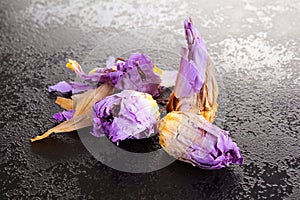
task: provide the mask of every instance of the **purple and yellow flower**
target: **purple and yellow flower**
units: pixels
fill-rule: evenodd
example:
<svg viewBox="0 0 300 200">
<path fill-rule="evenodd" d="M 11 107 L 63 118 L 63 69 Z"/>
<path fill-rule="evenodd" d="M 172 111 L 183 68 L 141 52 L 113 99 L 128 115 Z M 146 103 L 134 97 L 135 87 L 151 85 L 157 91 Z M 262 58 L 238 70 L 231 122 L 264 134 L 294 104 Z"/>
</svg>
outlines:
<svg viewBox="0 0 300 200">
<path fill-rule="evenodd" d="M 159 95 L 159 88 L 161 81 L 160 74 L 161 72 L 157 67 L 156 68 L 145 54 L 132 53 L 129 59 L 125 61 L 124 69 L 125 73 L 120 78 L 115 87 L 119 89 L 126 90 L 133 90 L 141 92 L 149 93 L 153 96 L 155 96 Z"/>
<path fill-rule="evenodd" d="M 205 169 L 219 169 L 230 165 L 231 164 L 242 164 L 243 159 L 238 147 L 229 136 L 227 132 L 221 129 L 205 120 L 203 116 L 188 112 L 172 111 L 174 112 L 169 113 L 160 121 L 159 128 L 159 140 L 162 147 L 172 156 L 182 161 L 190 163 L 195 166 Z"/>
<path fill-rule="evenodd" d="M 122 140 L 129 139 L 136 139 L 147 138 L 152 136 L 157 133 L 157 125 L 160 115 L 158 106 L 155 100 L 153 100 L 152 96 L 146 93 L 143 93 L 131 90 L 125 90 L 121 92 L 107 97 L 103 99 L 96 103 L 93 107 L 93 135 L 97 136 L 97 137 L 106 135 L 110 138 L 112 142 L 118 142 Z"/>
<path fill-rule="evenodd" d="M 68 83 L 64 81 L 62 81 L 54 85 L 49 87 L 48 90 L 49 92 L 53 92 L 57 91 L 63 93 L 72 92 L 72 94 L 74 94 L 86 91 L 93 88 L 93 86 L 89 84 L 85 84 L 80 82 L 72 82 Z"/>
<path fill-rule="evenodd" d="M 98 68 L 94 69 L 88 74 L 85 73 L 77 62 L 73 60 L 69 60 L 66 66 L 72 70 L 85 81 L 89 81 L 99 83 L 109 83 L 119 89 L 124 90 L 136 90 L 136 91 L 148 93 L 154 96 L 159 95 L 159 88 L 161 81 L 160 75 L 163 71 L 153 65 L 149 58 L 145 54 L 133 53 L 127 60 L 119 59 L 115 59 L 112 57 L 108 58 L 107 65 L 105 68 Z"/>
<path fill-rule="evenodd" d="M 86 74 L 80 65 L 75 60 L 69 60 L 66 66 L 72 70 L 85 81 L 90 82 L 91 83 L 71 82 L 69 83 L 62 81 L 55 85 L 48 88 L 49 92 L 53 92 L 56 91 L 64 93 L 68 92 L 77 93 L 84 92 L 84 93 L 73 95 L 71 99 L 58 97 L 56 103 L 67 110 L 53 115 L 53 119 L 57 122 L 62 122 L 62 123 L 41 135 L 31 139 L 32 142 L 43 139 L 54 133 L 68 132 L 78 129 L 75 127 L 85 127 L 91 124 L 88 120 L 92 114 L 92 109 L 91 109 L 95 102 L 113 93 L 114 89 L 117 88 L 122 90 L 131 89 L 142 92 L 148 93 L 154 96 L 158 95 L 160 90 L 161 77 L 167 78 L 175 72 L 173 71 L 169 71 L 164 75 L 162 70 L 152 64 L 148 57 L 144 54 L 134 53 L 126 60 L 109 57 L 106 68 L 97 68 Z M 137 138 L 148 137 L 155 127 L 146 123 L 144 125 L 146 126 L 148 131 L 144 131 L 140 133 L 132 133 L 131 138 Z M 172 81 L 166 80 L 163 81 L 168 87 L 172 86 Z M 143 123 L 147 121 L 143 116 L 139 116 L 143 121 Z M 94 83 L 101 84 L 97 89 Z M 150 124 L 155 120 L 150 117 Z M 143 105 L 144 102 L 140 100 L 139 104 Z M 156 112 L 157 104 L 156 106 L 153 112 Z M 149 117 L 149 113 L 144 117 Z M 143 125 L 135 127 L 141 128 Z M 148 101 L 148 103 L 155 100 Z M 145 109 L 147 112 L 149 109 Z M 77 125 L 74 121 L 78 123 Z"/>
<path fill-rule="evenodd" d="M 71 69 L 72 70 L 81 78 L 86 81 L 94 82 L 99 83 L 109 83 L 114 86 L 117 82 L 119 78 L 119 77 L 123 75 L 123 69 L 124 61 L 118 61 L 114 63 L 111 62 L 115 60 L 113 57 L 109 57 L 108 61 L 107 62 L 107 66 L 104 68 L 96 68 L 91 71 L 87 74 L 83 71 L 82 67 L 74 60 L 69 59 L 68 63 L 66 64 L 67 68 Z"/>
<path fill-rule="evenodd" d="M 175 111 L 188 111 L 203 115 L 208 121 L 212 122 L 216 115 L 218 105 L 216 101 L 218 94 L 218 88 L 214 73 L 214 68 L 209 57 L 204 41 L 200 36 L 197 29 L 193 25 L 190 18 L 184 21 L 184 27 L 188 48 L 181 48 L 181 57 L 180 68 L 178 73 L 174 90 L 170 97 L 167 107 L 168 112 Z"/>
</svg>

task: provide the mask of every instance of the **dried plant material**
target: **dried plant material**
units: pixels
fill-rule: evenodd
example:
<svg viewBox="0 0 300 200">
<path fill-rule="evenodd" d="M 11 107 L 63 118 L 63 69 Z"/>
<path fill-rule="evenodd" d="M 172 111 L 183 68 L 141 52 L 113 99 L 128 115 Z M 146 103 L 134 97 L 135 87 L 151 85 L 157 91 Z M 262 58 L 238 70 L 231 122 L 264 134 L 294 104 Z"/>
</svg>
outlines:
<svg viewBox="0 0 300 200">
<path fill-rule="evenodd" d="M 62 81 L 54 85 L 49 87 L 48 90 L 49 92 L 53 92 L 57 91 L 63 93 L 72 92 L 72 94 L 74 94 L 86 91 L 90 89 L 94 88 L 92 85 L 79 82 L 73 82 L 75 81 L 68 83 L 64 81 Z"/>
<path fill-rule="evenodd" d="M 178 71 L 172 70 L 163 70 L 161 74 L 161 78 L 162 82 L 161 81 L 161 86 L 166 87 L 166 88 L 171 87 L 175 85 L 175 81 L 176 81 L 175 77 L 177 77 Z"/>
<path fill-rule="evenodd" d="M 206 121 L 203 116 L 188 112 L 172 111 L 174 112 L 169 113 L 160 121 L 159 128 L 159 140 L 162 147 L 172 156 L 182 161 L 190 163 L 195 166 L 205 169 L 219 169 L 230 165 L 231 164 L 242 164 L 243 160 L 238 147 L 229 137 L 227 132 Z"/>
<path fill-rule="evenodd" d="M 92 125 L 92 122 L 90 114 L 86 114 L 82 115 L 76 116 L 71 119 L 67 121 L 65 121 L 58 125 L 53 128 L 52 128 L 43 134 L 32 139 L 31 138 L 31 142 L 33 142 L 44 139 L 51 135 L 53 133 L 58 133 L 69 132 L 82 128 L 87 127 Z"/>
<path fill-rule="evenodd" d="M 109 84 L 103 84 L 96 89 L 90 90 L 84 93 L 80 94 L 74 95 L 71 97 L 74 103 L 74 107 L 73 107 L 75 111 L 74 116 L 83 115 L 81 114 L 91 113 L 92 107 L 96 102 L 114 93 L 115 88 Z"/>
<path fill-rule="evenodd" d="M 206 47 L 202 38 L 199 36 L 198 31 L 192 24 L 191 18 L 190 20 L 185 20 L 184 26 L 188 45 L 188 49 L 182 47 L 181 53 L 181 57 L 180 68 L 178 73 L 174 90 L 170 97 L 167 107 L 167 112 L 176 111 L 186 111 L 193 112 L 198 114 L 202 114 L 209 122 L 213 122 L 215 118 L 217 112 L 218 104 L 217 105 L 218 88 L 215 76 L 214 68 L 208 55 Z"/>
<path fill-rule="evenodd" d="M 161 83 L 161 79 L 160 76 L 161 70 L 155 66 L 153 64 L 148 57 L 144 54 L 132 53 L 134 54 L 131 54 L 128 60 L 126 60 L 123 67 L 125 72 L 120 78 L 118 82 L 116 83 L 115 87 L 119 89 L 126 90 L 133 90 L 150 94 L 153 96 L 158 96 L 159 94 L 159 87 Z"/>
<path fill-rule="evenodd" d="M 67 121 L 64 121 L 64 122 L 49 130 L 40 136 L 36 136 L 35 138 L 31 139 L 31 143 L 32 142 L 46 138 L 53 133 L 57 133 L 68 132 L 76 130 L 82 128 L 87 127 L 92 125 L 92 118 L 91 120 L 92 112 L 92 107 L 94 104 L 96 102 L 107 96 L 111 95 L 114 91 L 114 87 L 108 84 L 104 84 L 95 89 L 89 90 L 85 93 L 79 94 L 72 96 L 72 97 L 74 104 L 73 110 L 74 108 L 75 112 L 72 118 Z"/>
<path fill-rule="evenodd" d="M 97 68 L 93 69 L 90 73 L 86 74 L 83 70 L 81 66 L 75 61 L 71 60 L 67 63 L 67 67 L 74 71 L 76 74 L 84 80 L 87 81 L 99 83 L 109 83 L 119 89 L 124 90 L 134 90 L 151 94 L 153 96 L 159 95 L 159 88 L 161 81 L 160 77 L 162 70 L 152 64 L 150 60 L 145 54 L 133 53 L 127 60 L 121 59 L 117 59 L 110 57 L 107 62 L 107 66 L 104 68 Z"/>
<path fill-rule="evenodd" d="M 68 111 L 64 111 L 56 113 L 52 116 L 52 119 L 57 123 L 59 123 L 65 121 L 70 120 L 74 115 L 75 110 L 66 110 Z"/>
<path fill-rule="evenodd" d="M 66 110 L 70 110 L 73 109 L 73 100 L 71 99 L 66 98 L 62 97 L 57 97 L 56 101 L 54 102 L 59 105 Z"/>
<path fill-rule="evenodd" d="M 112 142 L 118 142 L 122 140 L 129 139 L 138 139 L 147 138 L 153 136 L 157 131 L 157 125 L 160 118 L 159 108 L 156 102 L 151 95 L 131 90 L 125 90 L 121 92 L 107 97 L 103 99 L 96 103 L 93 107 L 93 135 L 97 136 L 97 137 L 101 136 L 106 135 L 110 138 Z"/>
<path fill-rule="evenodd" d="M 203 86 L 199 94 L 197 94 L 197 101 L 195 101 L 195 106 L 193 103 L 192 106 L 194 108 L 200 108 L 200 113 L 207 121 L 212 122 L 213 122 L 216 116 L 218 107 L 217 101 L 218 93 L 218 88 L 217 81 L 216 81 L 214 68 L 211 62 L 210 58 L 208 58 L 208 62 L 206 70 L 206 78 Z"/>
</svg>

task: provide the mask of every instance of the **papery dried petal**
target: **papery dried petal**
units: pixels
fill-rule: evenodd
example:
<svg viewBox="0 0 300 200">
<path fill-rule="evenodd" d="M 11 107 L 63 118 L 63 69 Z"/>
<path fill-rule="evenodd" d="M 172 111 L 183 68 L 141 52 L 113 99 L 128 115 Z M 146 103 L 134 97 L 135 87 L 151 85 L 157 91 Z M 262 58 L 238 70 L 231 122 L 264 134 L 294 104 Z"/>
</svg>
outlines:
<svg viewBox="0 0 300 200">
<path fill-rule="evenodd" d="M 82 128 L 87 127 L 92 125 L 91 115 L 89 114 L 85 114 L 81 115 L 75 116 L 73 118 L 67 121 L 65 121 L 58 125 L 50 129 L 46 132 L 41 135 L 34 137 L 36 138 L 31 139 L 31 142 L 33 142 L 44 139 L 51 135 L 53 133 L 58 133 L 69 132 Z"/>
<path fill-rule="evenodd" d="M 227 166 L 231 164 L 242 164 L 243 160 L 238 147 L 229 137 L 227 132 L 206 121 L 203 116 L 188 112 L 173 111 L 175 112 L 168 113 L 160 122 L 159 127 L 159 139 L 162 146 L 170 155 L 185 162 L 188 162 L 195 166 L 205 169 L 219 169 Z"/>
<path fill-rule="evenodd" d="M 101 136 L 106 135 L 114 142 L 116 142 L 130 138 L 135 139 L 147 138 L 156 134 L 157 127 L 157 123 L 159 119 L 159 109 L 157 104 L 155 100 L 148 94 L 135 91 L 131 90 L 125 90 L 121 92 L 107 97 L 96 103 L 93 107 L 93 135 L 97 136 Z"/>
<path fill-rule="evenodd" d="M 59 92 L 66 93 L 71 91 L 72 89 L 71 85 L 68 83 L 64 81 L 62 81 L 60 82 L 55 85 L 49 87 L 48 90 L 50 92 L 58 91 Z"/>
<path fill-rule="evenodd" d="M 73 107 L 73 100 L 71 99 L 66 98 L 62 97 L 57 97 L 56 101 L 54 102 L 59 105 L 63 108 L 67 110 L 71 110 Z"/>
<path fill-rule="evenodd" d="M 175 85 L 176 78 L 175 80 L 174 77 L 177 77 L 178 71 L 173 70 L 169 71 L 167 70 L 163 70 L 161 76 L 161 86 L 166 87 L 171 87 Z"/>
<path fill-rule="evenodd" d="M 65 65 L 72 70 L 80 77 L 84 80 L 87 81 L 99 83 L 109 83 L 113 85 L 115 85 L 119 78 L 119 77 L 123 75 L 123 68 L 119 69 L 117 69 L 117 67 L 112 65 L 112 61 L 115 58 L 111 57 L 110 57 L 108 62 L 107 63 L 108 66 L 105 68 L 98 68 L 93 70 L 88 74 L 85 73 L 80 65 L 76 61 L 69 59 L 69 62 Z M 124 65 L 125 61 L 118 64 L 121 65 L 119 66 Z"/>
<path fill-rule="evenodd" d="M 71 98 L 72 98 L 74 107 L 73 107 L 75 111 L 74 116 L 76 116 L 88 113 L 92 114 L 92 108 L 94 104 L 105 97 L 113 94 L 115 90 L 116 89 L 109 84 L 102 84 L 96 89 L 90 90 L 84 93 L 80 94 L 73 95 Z"/>
<path fill-rule="evenodd" d="M 159 86 L 161 82 L 160 75 L 154 72 L 155 68 L 154 66 L 147 56 L 144 54 L 133 53 L 128 60 L 127 59 L 124 68 L 126 69 L 126 73 L 123 74 L 120 78 L 116 85 L 117 88 L 124 90 L 134 90 L 151 94 L 153 96 L 155 96 L 159 94 Z"/>
<path fill-rule="evenodd" d="M 218 104 L 217 105 L 218 88 L 215 76 L 214 68 L 209 57 L 205 44 L 203 40 L 199 35 L 198 31 L 192 24 L 191 19 L 189 19 L 184 21 L 184 26 L 188 45 L 188 49 L 182 47 L 181 55 L 181 59 L 180 68 L 178 73 L 174 90 L 170 97 L 167 107 L 167 112 L 176 111 L 186 111 L 193 112 L 198 114 L 202 114 L 208 121 L 212 122 L 215 118 L 217 112 Z"/>
<path fill-rule="evenodd" d="M 95 87 L 92 85 L 79 82 L 70 82 L 70 84 L 72 88 L 72 94 L 74 94 L 86 91 L 90 89 L 92 89 Z"/>
<path fill-rule="evenodd" d="M 109 95 L 113 94 L 114 90 L 114 89 L 111 85 L 107 84 L 103 84 L 96 89 L 91 89 L 84 93 L 75 95 L 72 96 L 73 107 L 75 111 L 75 112 L 72 118 L 67 121 L 65 121 L 58 125 L 52 128 L 43 134 L 32 139 L 31 138 L 31 142 L 34 142 L 46 138 L 53 133 L 60 133 L 73 131 L 82 128 L 87 127 L 92 125 L 92 106 L 98 101 Z"/>
<path fill-rule="evenodd" d="M 129 89 L 148 93 L 154 96 L 158 95 L 159 91 L 159 86 L 161 82 L 160 76 L 162 70 L 154 66 L 147 56 L 144 54 L 132 53 L 128 60 L 116 59 L 109 57 L 106 68 L 98 68 L 94 69 L 88 74 L 85 73 L 77 62 L 73 60 L 68 60 L 67 67 L 71 69 L 84 80 L 93 82 L 102 83 L 109 83 L 119 89 L 124 90 L 129 90 Z"/>
</svg>

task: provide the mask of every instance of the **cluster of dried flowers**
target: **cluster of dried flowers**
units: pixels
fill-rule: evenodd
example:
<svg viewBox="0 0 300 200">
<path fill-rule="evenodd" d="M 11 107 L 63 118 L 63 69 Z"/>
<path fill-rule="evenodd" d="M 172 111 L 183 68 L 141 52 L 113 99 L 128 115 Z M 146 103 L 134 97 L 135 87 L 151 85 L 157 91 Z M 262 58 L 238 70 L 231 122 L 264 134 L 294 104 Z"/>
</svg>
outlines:
<svg viewBox="0 0 300 200">
<path fill-rule="evenodd" d="M 174 89 L 170 97 L 166 108 L 169 113 L 160 120 L 159 106 L 154 99 L 160 96 L 161 88 L 171 86 L 170 74 L 175 74 L 171 71 L 164 71 L 155 66 L 145 54 L 133 53 L 127 60 L 110 57 L 105 68 L 97 68 L 86 74 L 76 61 L 69 60 L 67 66 L 86 82 L 68 82 L 63 81 L 49 88 L 49 92 L 57 91 L 62 93 L 70 92 L 74 95 L 69 98 L 58 97 L 56 101 L 65 111 L 53 115 L 54 120 L 61 123 L 40 136 L 31 139 L 32 142 L 43 139 L 54 133 L 67 132 L 93 125 L 93 135 L 97 137 L 106 136 L 113 142 L 118 142 L 127 139 L 138 139 L 147 138 L 159 133 L 159 141 L 161 145 L 171 156 L 204 169 L 218 169 L 233 164 L 242 164 L 243 159 L 238 148 L 225 131 L 212 124 L 216 116 L 218 106 L 217 102 L 218 88 L 214 73 L 214 69 L 205 45 L 197 30 L 193 25 L 190 18 L 183 22 L 188 48 L 182 48 L 180 65 Z"/>
</svg>

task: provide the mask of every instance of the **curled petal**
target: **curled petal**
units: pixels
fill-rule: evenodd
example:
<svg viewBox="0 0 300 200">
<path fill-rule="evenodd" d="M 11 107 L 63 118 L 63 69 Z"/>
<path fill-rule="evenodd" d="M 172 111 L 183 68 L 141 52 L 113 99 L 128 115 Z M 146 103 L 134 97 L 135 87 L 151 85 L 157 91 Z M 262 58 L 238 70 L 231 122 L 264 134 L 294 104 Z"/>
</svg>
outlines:
<svg viewBox="0 0 300 200">
<path fill-rule="evenodd" d="M 97 68 L 93 70 L 88 74 L 85 73 L 82 68 L 76 61 L 69 59 L 69 62 L 65 65 L 72 70 L 80 77 L 84 80 L 87 81 L 99 83 L 110 83 L 113 85 L 115 85 L 117 81 L 118 78 L 123 74 L 122 70 L 118 70 L 113 66 L 112 61 L 114 61 L 114 58 L 112 57 L 111 56 L 107 62 L 107 67 L 105 68 Z"/>
<path fill-rule="evenodd" d="M 81 67 L 77 62 L 77 61 L 69 59 L 67 65 L 66 63 L 66 67 L 70 69 L 75 72 L 75 73 L 79 75 L 79 74 L 83 74 L 84 73 Z"/>
<path fill-rule="evenodd" d="M 181 51 L 181 58 L 180 69 L 178 74 L 177 79 L 178 84 L 175 85 L 174 92 L 176 97 L 179 98 L 190 97 L 194 94 L 199 93 L 204 83 L 205 79 L 205 75 L 208 56 L 207 52 L 206 47 L 203 40 L 199 35 L 197 29 L 193 26 L 190 18 L 184 21 L 184 29 L 185 29 L 188 46 L 188 49 L 183 48 Z M 182 94 L 182 91 L 189 90 L 192 86 L 193 90 L 188 93 L 186 92 Z M 184 87 L 180 84 L 187 82 Z"/>
<path fill-rule="evenodd" d="M 243 159 L 237 145 L 232 141 L 227 132 L 208 122 L 200 115 L 188 112 L 174 112 L 169 113 L 160 121 L 159 130 L 159 135 L 160 143 L 165 150 L 172 156 L 178 159 L 204 169 L 219 169 L 230 165 L 231 164 L 242 164 Z"/>
<path fill-rule="evenodd" d="M 93 107 L 93 135 L 97 136 L 101 136 L 106 135 L 114 142 L 119 142 L 119 141 L 131 138 L 132 139 L 136 139 L 147 138 L 154 135 L 157 129 L 157 123 L 159 119 L 159 109 L 157 104 L 155 100 L 148 94 L 130 90 L 125 90 L 121 92 L 107 97 L 96 103 Z"/>
<path fill-rule="evenodd" d="M 160 75 L 162 74 L 162 70 L 152 64 L 152 63 L 149 59 L 145 54 L 134 53 L 130 55 L 129 60 L 117 59 L 110 57 L 107 61 L 107 66 L 104 68 L 99 68 L 93 69 L 88 75 L 84 72 L 79 64 L 75 61 L 71 60 L 67 63 L 67 67 L 73 70 L 79 76 L 84 80 L 93 82 L 102 83 L 109 83 L 119 89 L 124 90 L 134 90 L 148 93 L 154 96 L 159 95 L 159 88 L 161 81 Z"/>
</svg>

